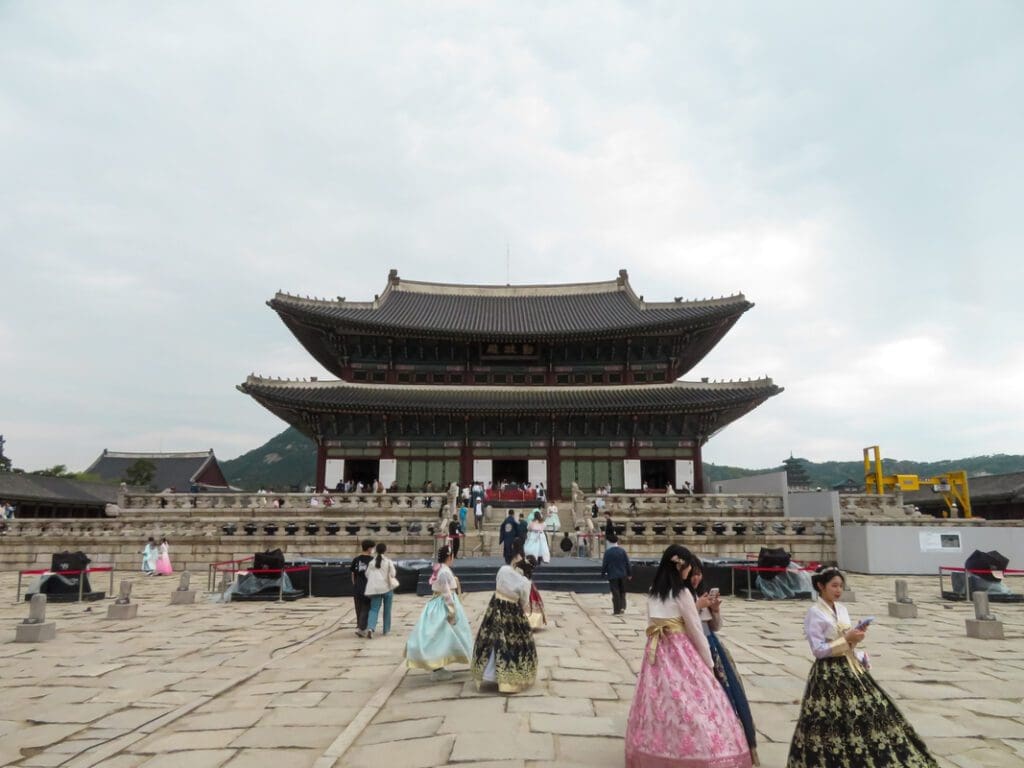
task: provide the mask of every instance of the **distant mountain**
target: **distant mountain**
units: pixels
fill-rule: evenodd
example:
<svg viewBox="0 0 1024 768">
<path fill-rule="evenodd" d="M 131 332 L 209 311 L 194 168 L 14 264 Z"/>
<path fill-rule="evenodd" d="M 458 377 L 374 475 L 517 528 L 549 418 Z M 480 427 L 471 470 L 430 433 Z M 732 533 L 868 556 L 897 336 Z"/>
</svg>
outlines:
<svg viewBox="0 0 1024 768">
<path fill-rule="evenodd" d="M 316 462 L 316 448 L 313 442 L 293 427 L 289 427 L 262 446 L 234 459 L 220 462 L 221 468 L 230 485 L 247 490 L 257 490 L 261 487 L 285 491 L 315 484 Z"/>
<path fill-rule="evenodd" d="M 230 484 L 248 490 L 256 490 L 260 487 L 280 489 L 301 488 L 315 483 L 316 451 L 314 443 L 293 427 L 289 427 L 264 445 L 237 458 L 221 462 L 221 467 Z M 886 474 L 902 473 L 930 477 L 946 471 L 965 469 L 969 477 L 1024 471 L 1024 455 L 998 454 L 933 462 L 916 462 L 908 460 L 883 459 L 883 469 Z M 849 479 L 863 483 L 863 461 L 817 463 L 801 459 L 813 485 L 828 489 Z M 752 469 L 705 463 L 703 467 L 707 483 L 782 470 L 782 460 L 777 466 Z"/>
<path fill-rule="evenodd" d="M 948 471 L 963 470 L 971 477 L 1024 471 L 1024 455 L 992 455 L 928 462 L 916 462 L 911 460 L 883 459 L 883 473 L 888 474 L 915 474 L 921 477 L 931 477 Z M 817 463 L 802 459 L 803 464 L 810 478 L 810 486 L 815 487 L 830 488 L 850 479 L 863 485 L 864 469 L 863 460 L 846 462 L 830 461 Z M 778 466 L 760 469 L 749 469 L 704 463 L 705 477 L 708 483 L 769 472 L 779 471 L 783 469 L 781 461 Z"/>
</svg>

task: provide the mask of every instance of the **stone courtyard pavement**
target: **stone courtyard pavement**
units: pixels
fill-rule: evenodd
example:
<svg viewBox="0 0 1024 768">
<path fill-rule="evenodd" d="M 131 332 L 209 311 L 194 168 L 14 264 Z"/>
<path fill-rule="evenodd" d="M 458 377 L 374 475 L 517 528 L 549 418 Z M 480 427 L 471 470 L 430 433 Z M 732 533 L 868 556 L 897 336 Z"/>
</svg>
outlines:
<svg viewBox="0 0 1024 768">
<path fill-rule="evenodd" d="M 15 624 L 27 616 L 26 605 L 15 605 L 15 576 L 0 576 L 0 765 L 135 768 L 228 766 L 414 768 L 421 766 L 622 766 L 625 723 L 644 641 L 644 600 L 633 595 L 626 617 L 611 617 L 609 596 L 546 593 L 549 627 L 537 635 L 542 670 L 536 687 L 513 697 L 476 692 L 462 666 L 448 682 L 434 682 L 426 672 L 406 672 L 401 656 L 406 636 L 426 599 L 397 595 L 392 635 L 365 640 L 353 636 L 351 599 L 313 598 L 288 604 L 253 603 L 168 605 L 177 578 L 134 578 L 138 619 L 118 622 L 104 619 L 109 603 L 48 605 L 48 618 L 57 622 L 58 639 L 44 644 L 14 644 Z M 852 576 L 858 600 L 849 606 L 853 616 L 877 615 L 868 640 L 876 678 L 895 699 L 944 767 L 1024 766 L 1024 606 L 992 605 L 1005 624 L 1005 641 L 967 640 L 963 620 L 973 614 L 970 605 L 945 603 L 938 598 L 936 578 L 909 578 L 921 618 L 901 621 L 886 616 L 893 578 Z M 783 767 L 811 657 L 800 632 L 807 602 L 765 602 L 726 598 L 723 634 L 742 672 L 758 728 L 762 763 L 767 768 Z M 474 627 L 481 617 L 490 593 L 475 593 L 465 598 Z"/>
</svg>

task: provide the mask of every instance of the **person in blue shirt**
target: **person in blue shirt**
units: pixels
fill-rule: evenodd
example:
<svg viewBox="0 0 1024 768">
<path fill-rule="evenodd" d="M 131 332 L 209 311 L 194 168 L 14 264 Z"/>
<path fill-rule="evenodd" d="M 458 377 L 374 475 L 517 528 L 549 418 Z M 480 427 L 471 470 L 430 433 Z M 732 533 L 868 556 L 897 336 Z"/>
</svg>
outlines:
<svg viewBox="0 0 1024 768">
<path fill-rule="evenodd" d="M 629 557 L 623 547 L 618 544 L 618 536 L 614 533 L 606 535 L 606 548 L 602 563 L 602 576 L 608 579 L 613 601 L 613 615 L 620 615 L 626 611 L 626 582 L 631 579 L 631 569 Z"/>
</svg>

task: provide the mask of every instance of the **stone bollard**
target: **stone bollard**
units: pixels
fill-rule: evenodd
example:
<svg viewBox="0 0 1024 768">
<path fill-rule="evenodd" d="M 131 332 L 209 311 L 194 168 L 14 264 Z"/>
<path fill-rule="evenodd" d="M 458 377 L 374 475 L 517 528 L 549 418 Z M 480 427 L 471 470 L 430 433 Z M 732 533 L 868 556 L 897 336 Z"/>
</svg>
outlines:
<svg viewBox="0 0 1024 768">
<path fill-rule="evenodd" d="M 888 602 L 888 612 L 891 617 L 902 618 L 917 618 L 918 614 L 917 607 L 909 596 L 908 584 L 906 580 L 900 579 L 895 580 L 895 586 L 896 602 Z"/>
<path fill-rule="evenodd" d="M 114 603 L 108 607 L 106 618 L 110 620 L 119 620 L 132 619 L 136 618 L 138 611 L 138 605 L 131 603 L 132 580 L 121 580 L 119 594 Z"/>
<path fill-rule="evenodd" d="M 989 601 L 987 592 L 977 591 L 972 594 L 975 613 L 975 619 L 966 619 L 966 633 L 968 637 L 979 639 L 993 639 L 1000 640 L 1004 639 L 1003 623 L 989 612 Z"/>
<path fill-rule="evenodd" d="M 196 591 L 190 589 L 190 573 L 186 571 L 182 573 L 177 590 L 171 593 L 171 605 L 176 605 L 195 604 Z"/>
<path fill-rule="evenodd" d="M 45 594 L 36 594 L 31 597 L 29 608 L 29 617 L 16 627 L 16 633 L 15 642 L 45 642 L 54 639 L 56 634 L 55 622 L 46 622 L 46 609 L 47 599 Z"/>
</svg>

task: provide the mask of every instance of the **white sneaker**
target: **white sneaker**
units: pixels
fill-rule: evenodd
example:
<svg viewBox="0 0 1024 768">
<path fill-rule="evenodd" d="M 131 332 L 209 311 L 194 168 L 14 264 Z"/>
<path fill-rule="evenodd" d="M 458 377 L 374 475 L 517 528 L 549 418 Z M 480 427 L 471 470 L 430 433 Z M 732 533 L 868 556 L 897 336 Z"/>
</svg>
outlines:
<svg viewBox="0 0 1024 768">
<path fill-rule="evenodd" d="M 432 679 L 439 681 L 450 680 L 454 675 L 452 672 L 444 668 L 433 670 L 432 675 Z"/>
<path fill-rule="evenodd" d="M 359 637 L 364 637 L 366 636 L 366 632 L 364 630 L 358 629 L 354 633 Z"/>
</svg>

